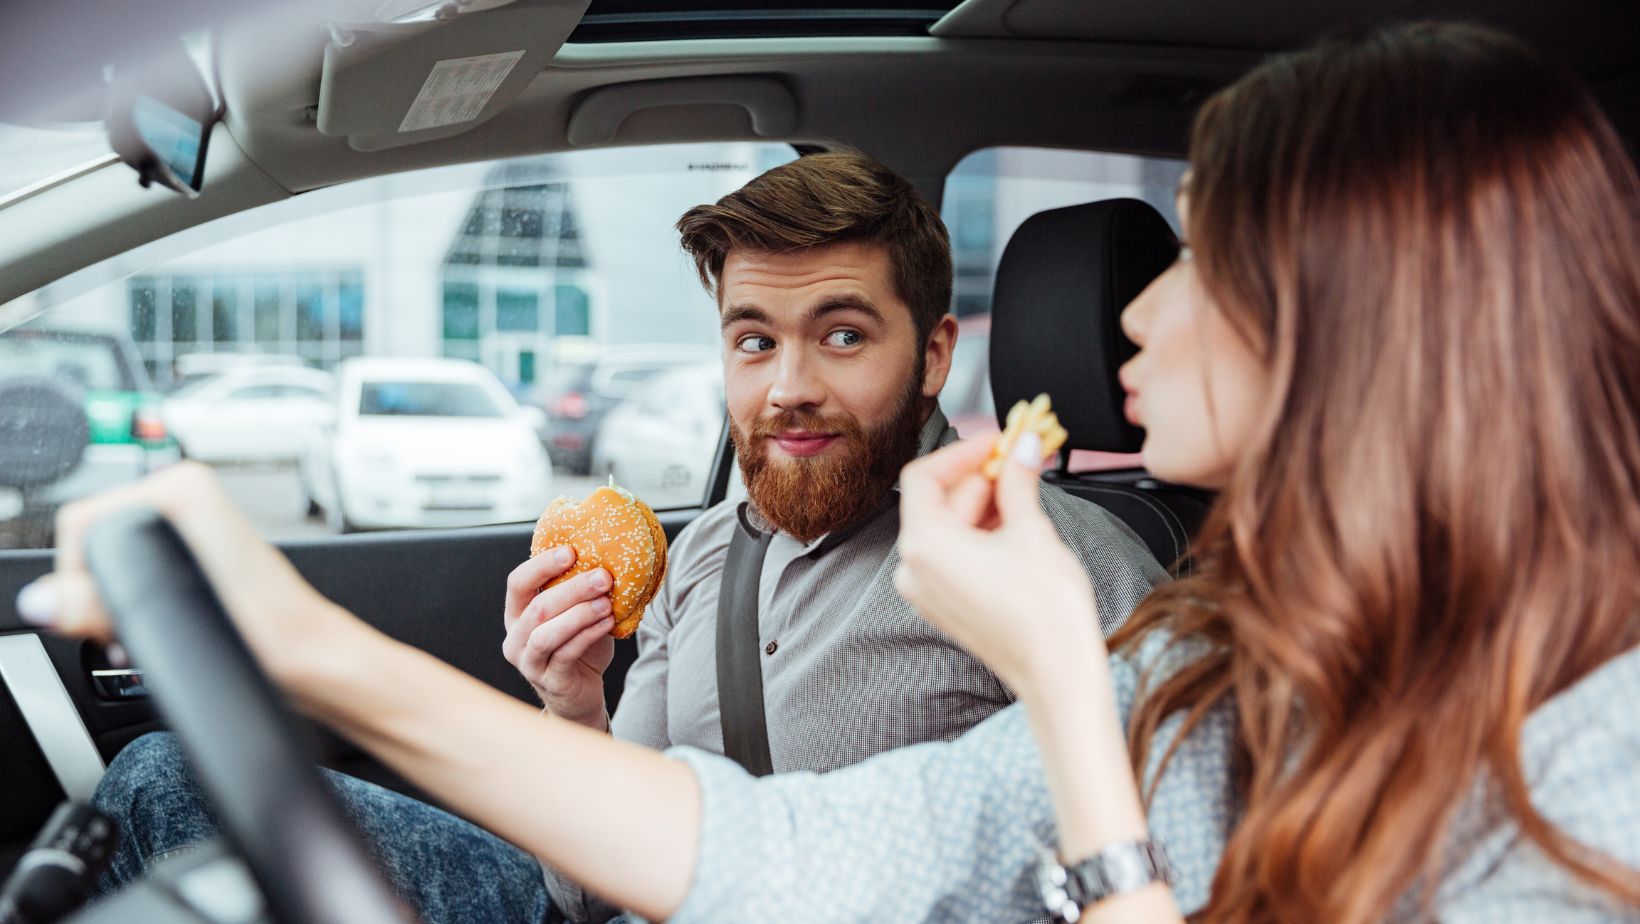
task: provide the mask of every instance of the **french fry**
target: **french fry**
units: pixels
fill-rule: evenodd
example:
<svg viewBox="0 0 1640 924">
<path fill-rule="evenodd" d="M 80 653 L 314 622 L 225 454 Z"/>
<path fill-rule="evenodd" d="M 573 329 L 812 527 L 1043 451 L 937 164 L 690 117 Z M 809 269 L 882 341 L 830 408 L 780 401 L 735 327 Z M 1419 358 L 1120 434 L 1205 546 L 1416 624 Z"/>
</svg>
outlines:
<svg viewBox="0 0 1640 924">
<path fill-rule="evenodd" d="M 1028 403 L 1021 399 L 1009 410 L 1002 433 L 995 440 L 990 456 L 982 467 L 982 474 L 994 481 L 1001 473 L 1002 467 L 1024 432 L 1035 432 L 1041 441 L 1043 462 L 1053 458 L 1065 444 L 1068 434 L 1053 413 L 1049 396 L 1044 392 Z"/>
</svg>

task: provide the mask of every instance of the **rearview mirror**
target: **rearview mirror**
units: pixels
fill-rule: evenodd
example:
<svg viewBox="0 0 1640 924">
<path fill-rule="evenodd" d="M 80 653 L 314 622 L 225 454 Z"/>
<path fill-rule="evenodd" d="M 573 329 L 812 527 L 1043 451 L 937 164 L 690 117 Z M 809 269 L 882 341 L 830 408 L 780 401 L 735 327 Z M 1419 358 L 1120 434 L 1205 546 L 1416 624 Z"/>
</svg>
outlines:
<svg viewBox="0 0 1640 924">
<path fill-rule="evenodd" d="M 142 60 L 115 65 L 112 70 L 109 112 L 105 123 L 111 147 L 121 160 L 137 171 L 143 188 L 155 183 L 192 197 L 201 190 L 209 136 L 222 113 L 198 68 L 180 42 Z"/>
</svg>

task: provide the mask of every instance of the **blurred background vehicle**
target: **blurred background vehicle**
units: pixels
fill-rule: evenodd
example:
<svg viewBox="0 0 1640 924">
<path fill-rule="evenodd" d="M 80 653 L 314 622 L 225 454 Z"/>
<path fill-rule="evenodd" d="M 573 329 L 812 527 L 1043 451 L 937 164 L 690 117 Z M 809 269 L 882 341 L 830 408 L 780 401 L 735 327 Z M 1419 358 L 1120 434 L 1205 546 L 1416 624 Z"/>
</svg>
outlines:
<svg viewBox="0 0 1640 924">
<path fill-rule="evenodd" d="M 50 544 L 52 516 L 61 503 L 137 478 L 178 458 L 176 443 L 169 437 L 160 413 L 160 401 L 128 339 L 117 334 L 33 325 L 0 331 L 0 420 L 0 527 L 0 548 L 29 548 Z"/>
<path fill-rule="evenodd" d="M 571 474 L 595 474 L 592 462 L 600 426 L 606 414 L 659 372 L 685 365 L 720 361 L 714 348 L 670 344 L 610 347 L 594 354 L 561 360 L 531 397 L 531 403 L 545 410 L 547 420 L 543 436 L 554 465 Z"/>
<path fill-rule="evenodd" d="M 711 465 L 726 413 L 722 366 L 716 357 L 659 371 L 635 390 L 630 398 L 614 406 L 604 418 L 593 443 L 592 475 L 614 476 L 615 481 L 657 509 L 699 505 L 704 499 Z"/>
<path fill-rule="evenodd" d="M 207 462 L 296 462 L 308 433 L 330 414 L 334 378 L 328 373 L 296 365 L 255 364 L 200 378 L 166 398 L 162 406 L 163 420 L 185 456 Z"/>
<path fill-rule="evenodd" d="M 303 358 L 292 354 L 276 354 L 245 352 L 212 352 L 208 353 L 187 353 L 176 356 L 173 365 L 173 376 L 168 391 L 173 394 L 202 381 L 231 371 L 254 366 L 306 367 Z"/>
<path fill-rule="evenodd" d="M 325 418 L 309 432 L 300 461 L 300 478 L 311 512 L 319 512 L 334 532 L 383 527 L 455 526 L 537 518 L 552 495 L 552 470 L 532 422 L 493 373 L 474 361 L 447 359 L 356 358 L 343 361 L 337 369 L 336 398 Z"/>
</svg>

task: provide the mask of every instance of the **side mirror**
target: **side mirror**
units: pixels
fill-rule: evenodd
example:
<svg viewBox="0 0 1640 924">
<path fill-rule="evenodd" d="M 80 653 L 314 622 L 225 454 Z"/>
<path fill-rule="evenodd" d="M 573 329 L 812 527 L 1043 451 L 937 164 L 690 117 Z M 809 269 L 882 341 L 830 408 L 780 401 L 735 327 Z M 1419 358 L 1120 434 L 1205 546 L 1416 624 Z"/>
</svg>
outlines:
<svg viewBox="0 0 1640 924">
<path fill-rule="evenodd" d="M 145 188 L 155 183 L 192 197 L 201 190 L 209 136 L 222 113 L 196 64 L 179 41 L 140 61 L 117 64 L 111 70 L 110 105 L 105 124 L 111 146 L 120 159 L 138 172 L 140 184 Z"/>
</svg>

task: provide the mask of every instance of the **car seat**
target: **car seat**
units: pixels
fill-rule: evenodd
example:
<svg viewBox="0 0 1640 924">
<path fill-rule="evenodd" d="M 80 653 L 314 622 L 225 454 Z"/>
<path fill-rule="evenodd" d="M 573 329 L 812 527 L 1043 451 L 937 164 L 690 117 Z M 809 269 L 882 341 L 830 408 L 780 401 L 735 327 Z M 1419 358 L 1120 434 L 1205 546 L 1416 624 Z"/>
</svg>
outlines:
<svg viewBox="0 0 1640 924">
<path fill-rule="evenodd" d="M 1130 453 L 1142 447 L 1143 431 L 1126 421 L 1117 370 L 1138 349 L 1120 330 L 1119 317 L 1126 305 L 1175 260 L 1180 246 L 1171 228 L 1153 206 L 1135 199 L 1115 199 L 1043 211 L 1024 221 L 1003 251 L 995 277 L 990 336 L 991 387 L 1000 422 L 1014 402 L 1048 392 L 1068 437 L 1057 469 L 1044 474 L 1044 480 L 1105 508 L 1135 531 L 1164 566 L 1188 569 L 1188 541 L 1211 505 L 1210 493 L 1160 482 L 1142 472 L 1073 474 L 1066 470 L 1072 449 Z"/>
</svg>

